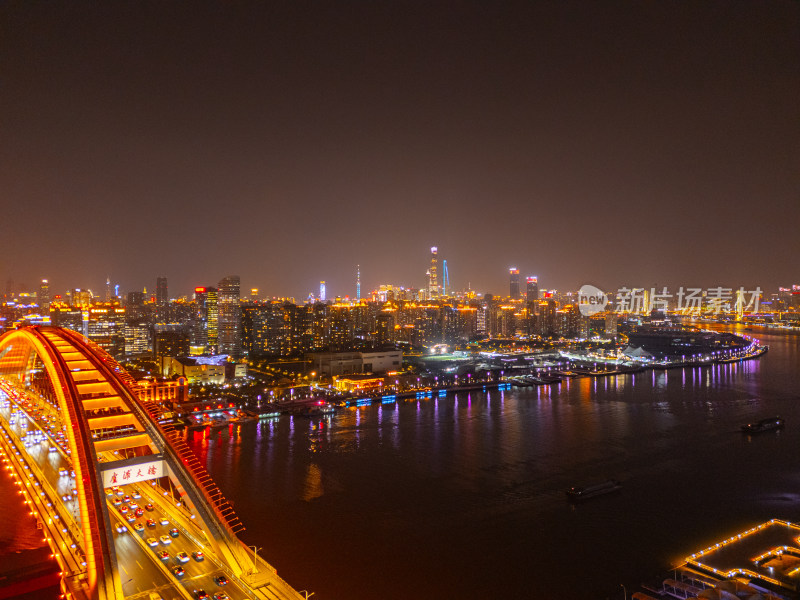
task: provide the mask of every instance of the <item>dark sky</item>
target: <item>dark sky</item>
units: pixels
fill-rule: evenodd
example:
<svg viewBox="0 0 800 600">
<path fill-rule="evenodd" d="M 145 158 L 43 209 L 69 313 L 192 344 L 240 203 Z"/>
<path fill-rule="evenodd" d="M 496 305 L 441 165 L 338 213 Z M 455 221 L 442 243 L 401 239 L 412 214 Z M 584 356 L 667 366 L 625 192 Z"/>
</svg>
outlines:
<svg viewBox="0 0 800 600">
<path fill-rule="evenodd" d="M 157 274 L 167 275 L 172 296 L 238 273 L 244 288 L 259 287 L 263 294 L 304 297 L 326 279 L 329 294 L 355 294 L 355 265 L 361 265 L 363 291 L 382 283 L 423 286 L 430 245 L 437 245 L 448 262 L 452 287 L 507 294 L 509 265 L 539 276 L 542 287 L 568 289 L 590 281 L 610 289 L 618 285 L 777 286 L 800 282 L 800 3 L 796 2 L 332 2 L 199 3 L 159 2 L 24 2 L 0 3 L 0 189 L 3 221 L 0 238 L 0 277 L 33 287 L 46 276 L 57 293 L 69 287 L 100 288 L 107 274 L 125 290 L 154 287 Z"/>
</svg>

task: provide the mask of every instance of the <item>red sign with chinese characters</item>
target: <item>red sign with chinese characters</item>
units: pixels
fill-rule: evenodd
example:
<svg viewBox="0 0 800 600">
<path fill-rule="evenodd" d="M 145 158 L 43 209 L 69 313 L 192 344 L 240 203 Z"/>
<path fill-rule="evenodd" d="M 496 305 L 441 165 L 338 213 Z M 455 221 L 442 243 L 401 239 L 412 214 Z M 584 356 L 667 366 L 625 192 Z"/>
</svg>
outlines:
<svg viewBox="0 0 800 600">
<path fill-rule="evenodd" d="M 103 471 L 103 484 L 105 488 L 113 487 L 161 477 L 165 475 L 165 465 L 163 460 L 158 460 L 153 462 L 143 463 L 137 465 L 114 468 L 111 466 Z"/>
</svg>

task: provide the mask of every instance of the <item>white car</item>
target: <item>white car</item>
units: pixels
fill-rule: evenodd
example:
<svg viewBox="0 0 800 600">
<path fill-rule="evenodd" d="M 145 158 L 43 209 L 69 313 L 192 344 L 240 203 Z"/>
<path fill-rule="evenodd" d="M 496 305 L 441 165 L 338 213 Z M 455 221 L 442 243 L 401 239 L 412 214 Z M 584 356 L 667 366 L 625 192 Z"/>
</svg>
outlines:
<svg viewBox="0 0 800 600">
<path fill-rule="evenodd" d="M 159 539 L 160 539 L 161 543 L 165 545 L 171 544 L 172 540 L 169 536 L 165 535 L 161 535 Z"/>
<path fill-rule="evenodd" d="M 166 526 L 170 525 L 169 524 L 169 520 L 165 517 L 162 517 L 159 521 L 160 524 Z"/>
<path fill-rule="evenodd" d="M 146 543 L 151 547 L 155 547 L 158 546 L 158 541 L 155 537 L 150 537 L 146 539 Z"/>
</svg>

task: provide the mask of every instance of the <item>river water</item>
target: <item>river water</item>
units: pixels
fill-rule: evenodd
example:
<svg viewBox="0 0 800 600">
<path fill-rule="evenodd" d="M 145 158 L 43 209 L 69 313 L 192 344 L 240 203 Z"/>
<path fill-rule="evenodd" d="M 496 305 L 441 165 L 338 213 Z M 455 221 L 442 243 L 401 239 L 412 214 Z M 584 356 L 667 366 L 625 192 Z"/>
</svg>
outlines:
<svg viewBox="0 0 800 600">
<path fill-rule="evenodd" d="M 244 424 L 211 436 L 191 433 L 188 439 L 247 526 L 242 539 L 264 549 L 260 551 L 295 588 L 312 590 L 320 600 L 457 598 L 461 599 L 528 598 L 588 599 L 623 598 L 623 583 L 629 592 L 696 550 L 772 517 L 800 521 L 800 384 L 798 335 L 747 331 L 771 347 L 765 356 L 745 363 L 651 372 L 603 379 L 576 379 L 560 385 L 453 395 L 443 398 L 345 409 L 324 420 L 285 416 L 272 422 Z M 624 482 L 623 492 L 572 505 L 566 499 L 564 489 L 608 479 Z M 739 432 L 743 422 L 778 414 L 787 419 L 787 429 L 750 438 Z"/>
</svg>

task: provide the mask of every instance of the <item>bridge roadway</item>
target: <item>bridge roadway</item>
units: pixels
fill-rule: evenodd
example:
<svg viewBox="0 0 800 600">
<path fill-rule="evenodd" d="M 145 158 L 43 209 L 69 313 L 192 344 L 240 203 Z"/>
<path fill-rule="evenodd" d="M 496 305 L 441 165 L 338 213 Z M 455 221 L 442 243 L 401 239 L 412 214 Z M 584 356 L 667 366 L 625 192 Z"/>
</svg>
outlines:
<svg viewBox="0 0 800 600">
<path fill-rule="evenodd" d="M 114 545 L 124 598 L 141 598 L 188 599 L 200 597 L 203 591 L 211 598 L 241 600 L 251 598 L 284 598 L 266 586 L 257 593 L 225 565 L 224 558 L 215 555 L 212 547 L 203 541 L 203 533 L 189 510 L 156 484 L 155 479 L 106 489 L 107 510 L 114 532 Z M 63 569 L 81 571 L 80 557 L 70 556 L 70 549 L 80 545 L 81 527 L 70 452 L 58 431 L 48 426 L 47 416 L 41 413 L 31 391 L 14 388 L 4 379 L 0 394 L 0 441 L 4 465 L 16 475 L 17 484 L 31 490 L 29 503 L 39 515 L 46 536 L 64 551 L 60 559 Z M 97 456 L 99 462 L 120 460 L 113 452 L 104 452 Z M 221 587 L 215 579 L 221 576 L 228 581 Z M 177 554 L 182 552 L 186 554 L 180 561 Z"/>
</svg>

